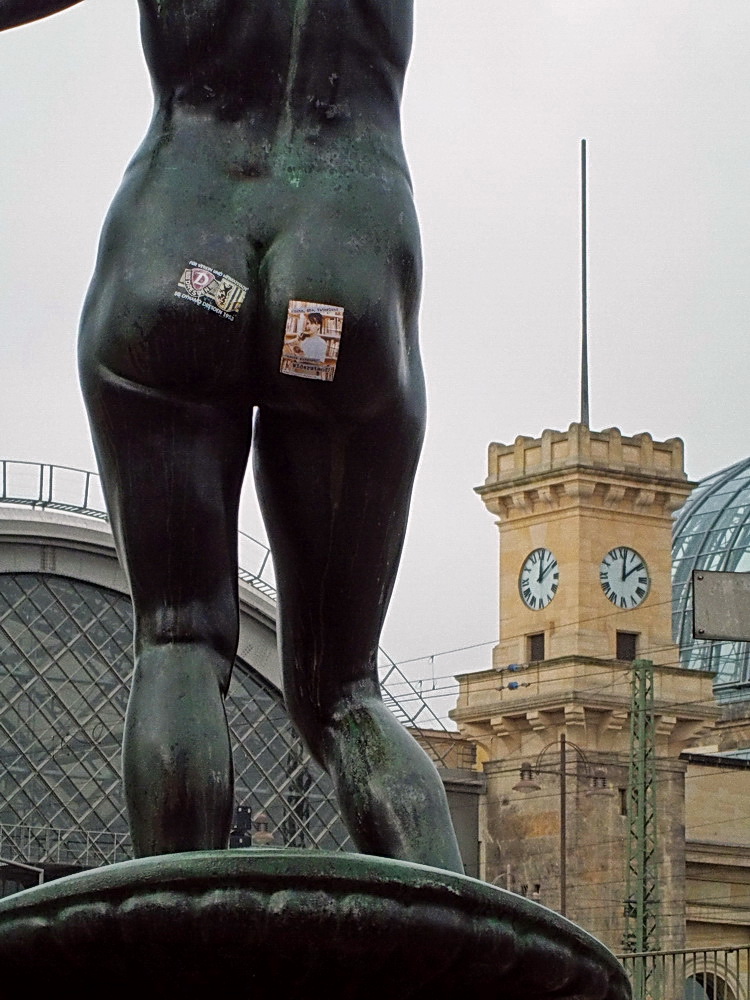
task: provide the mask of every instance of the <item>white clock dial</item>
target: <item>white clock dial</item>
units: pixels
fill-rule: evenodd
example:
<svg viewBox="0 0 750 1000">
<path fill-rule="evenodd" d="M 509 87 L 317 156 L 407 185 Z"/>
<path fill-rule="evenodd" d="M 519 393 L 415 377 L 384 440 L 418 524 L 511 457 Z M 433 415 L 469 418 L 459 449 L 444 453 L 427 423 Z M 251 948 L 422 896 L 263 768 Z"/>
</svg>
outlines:
<svg viewBox="0 0 750 1000">
<path fill-rule="evenodd" d="M 600 566 L 600 580 L 603 591 L 608 600 L 621 609 L 632 609 L 641 604 L 648 594 L 650 586 L 650 577 L 645 561 L 635 550 L 624 546 L 620 546 L 611 550 L 603 559 Z"/>
<path fill-rule="evenodd" d="M 530 553 L 523 563 L 519 577 L 519 589 L 520 595 L 525 604 L 533 610 L 541 610 L 549 604 L 557 592 L 559 580 L 559 569 L 557 560 L 550 550 L 543 548 L 537 548 Z"/>
</svg>

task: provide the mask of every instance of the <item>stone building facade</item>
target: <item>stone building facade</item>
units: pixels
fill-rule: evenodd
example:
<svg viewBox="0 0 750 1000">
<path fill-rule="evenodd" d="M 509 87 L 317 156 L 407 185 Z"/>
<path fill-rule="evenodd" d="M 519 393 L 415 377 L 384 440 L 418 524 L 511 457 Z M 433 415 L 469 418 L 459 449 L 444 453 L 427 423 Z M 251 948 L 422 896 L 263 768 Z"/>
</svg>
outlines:
<svg viewBox="0 0 750 1000">
<path fill-rule="evenodd" d="M 624 949 L 626 873 L 630 848 L 627 802 L 631 751 L 632 659 L 640 657 L 652 660 L 656 806 L 656 856 L 659 948 L 670 949 L 750 943 L 750 761 L 717 756 L 720 746 L 750 747 L 749 714 L 736 702 L 729 712 L 715 701 L 712 673 L 684 669 L 672 637 L 671 543 L 673 515 L 695 486 L 685 476 L 681 440 L 654 441 L 648 433 L 626 438 L 615 428 L 596 433 L 577 423 L 564 432 L 545 431 L 539 440 L 520 436 L 512 445 L 490 444 L 488 477 L 476 491 L 499 521 L 499 638 L 489 670 L 459 677 L 459 697 L 452 715 L 462 737 L 474 750 L 487 790 L 479 799 L 480 871 L 483 878 L 560 910 L 618 951 Z"/>
</svg>

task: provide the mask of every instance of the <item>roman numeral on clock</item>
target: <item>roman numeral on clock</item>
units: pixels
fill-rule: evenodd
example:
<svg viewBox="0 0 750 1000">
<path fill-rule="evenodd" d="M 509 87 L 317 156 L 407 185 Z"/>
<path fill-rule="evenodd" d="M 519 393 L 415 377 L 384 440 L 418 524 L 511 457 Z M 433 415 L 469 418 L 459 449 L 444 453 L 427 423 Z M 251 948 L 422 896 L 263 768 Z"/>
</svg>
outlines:
<svg viewBox="0 0 750 1000">
<path fill-rule="evenodd" d="M 604 555 L 599 566 L 599 579 L 605 597 L 620 610 L 631 610 L 639 606 L 648 593 L 650 583 L 648 570 L 645 560 L 633 549 L 626 546 L 616 546 Z"/>
</svg>

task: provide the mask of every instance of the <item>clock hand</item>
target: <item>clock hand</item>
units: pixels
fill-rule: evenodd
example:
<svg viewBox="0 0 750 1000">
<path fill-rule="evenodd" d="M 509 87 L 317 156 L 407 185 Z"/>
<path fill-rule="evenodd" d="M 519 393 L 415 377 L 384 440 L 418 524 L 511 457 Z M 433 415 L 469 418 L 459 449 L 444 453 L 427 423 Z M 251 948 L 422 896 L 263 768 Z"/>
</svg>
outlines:
<svg viewBox="0 0 750 1000">
<path fill-rule="evenodd" d="M 634 563 L 630 570 L 625 574 L 623 579 L 625 579 L 638 570 L 642 567 L 642 563 Z"/>
</svg>

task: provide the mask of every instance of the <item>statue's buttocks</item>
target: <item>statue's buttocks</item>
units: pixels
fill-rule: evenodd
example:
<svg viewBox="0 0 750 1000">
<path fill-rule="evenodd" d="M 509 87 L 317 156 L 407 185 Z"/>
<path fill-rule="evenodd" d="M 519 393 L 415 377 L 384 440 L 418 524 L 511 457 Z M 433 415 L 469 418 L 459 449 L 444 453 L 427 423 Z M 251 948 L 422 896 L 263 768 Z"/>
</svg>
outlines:
<svg viewBox="0 0 750 1000">
<path fill-rule="evenodd" d="M 396 360 L 403 348 L 381 335 L 370 337 L 361 363 L 377 379 L 365 396 L 346 379 L 359 368 L 354 323 L 364 314 L 377 330 L 392 329 L 395 316 L 415 314 L 419 294 L 420 260 L 419 235 L 400 132 L 399 101 L 411 36 L 410 3 L 397 0 L 200 0 L 141 0 L 144 46 L 154 81 L 156 111 L 146 136 L 125 177 L 106 224 L 82 327 L 82 350 L 115 374 L 143 385 L 209 395 L 250 390 L 256 403 L 300 406 L 308 393 L 277 377 L 289 301 L 323 302 L 346 309 L 346 348 L 353 363 L 341 369 L 326 402 L 345 392 L 349 405 L 372 405 L 391 397 L 404 369 Z M 219 313 L 196 314 L 188 300 L 175 295 L 180 277 L 190 260 L 210 266 L 247 288 L 242 307 L 229 325 Z"/>
</svg>

